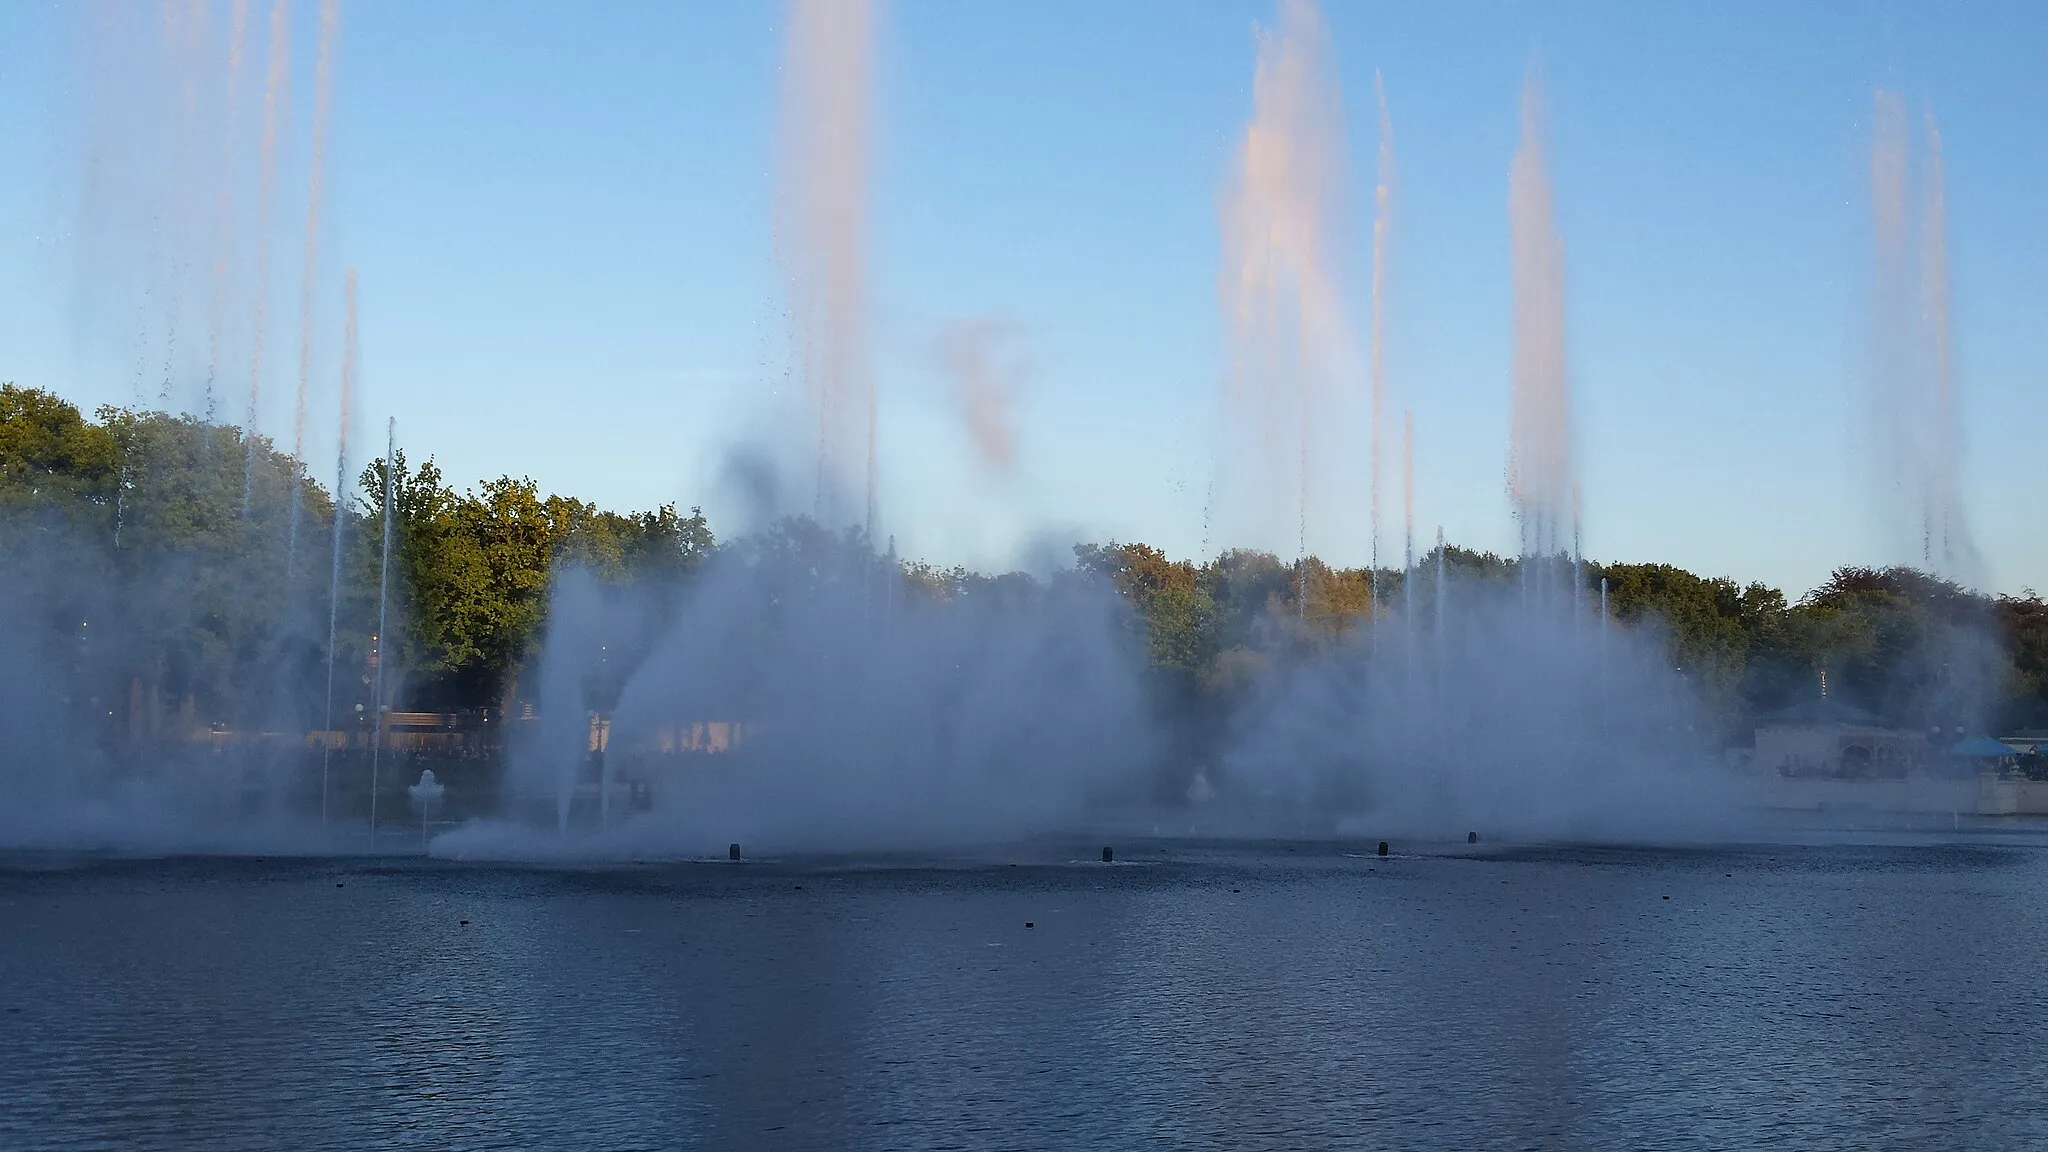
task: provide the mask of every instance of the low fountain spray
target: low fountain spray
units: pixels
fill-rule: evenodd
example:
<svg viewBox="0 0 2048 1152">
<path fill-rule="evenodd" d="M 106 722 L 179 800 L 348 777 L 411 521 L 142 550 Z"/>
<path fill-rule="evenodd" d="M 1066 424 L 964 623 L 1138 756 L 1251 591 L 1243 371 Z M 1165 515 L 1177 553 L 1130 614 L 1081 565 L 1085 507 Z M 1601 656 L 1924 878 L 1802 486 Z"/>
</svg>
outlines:
<svg viewBox="0 0 2048 1152">
<path fill-rule="evenodd" d="M 441 805 L 445 794 L 445 787 L 439 783 L 432 769 L 424 769 L 416 783 L 407 789 L 412 805 L 420 812 L 421 826 L 421 850 L 426 852 L 429 842 L 429 828 L 432 817 Z"/>
</svg>

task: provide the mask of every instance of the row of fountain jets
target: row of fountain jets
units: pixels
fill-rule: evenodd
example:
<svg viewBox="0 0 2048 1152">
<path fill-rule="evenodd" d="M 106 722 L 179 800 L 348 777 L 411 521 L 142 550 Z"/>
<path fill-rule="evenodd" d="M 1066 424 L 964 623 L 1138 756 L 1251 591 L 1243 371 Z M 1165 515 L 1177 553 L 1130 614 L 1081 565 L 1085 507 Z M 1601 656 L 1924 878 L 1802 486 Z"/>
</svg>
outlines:
<svg viewBox="0 0 2048 1152">
<path fill-rule="evenodd" d="M 1266 542 L 1291 519 L 1296 552 L 1307 555 L 1315 474 L 1331 454 L 1315 410 L 1362 377 L 1369 391 L 1370 559 L 1377 602 L 1388 397 L 1385 314 L 1397 168 L 1384 82 L 1374 73 L 1379 129 L 1366 357 L 1351 326 L 1335 238 L 1345 234 L 1344 129 L 1330 32 L 1314 0 L 1280 0 L 1277 24 L 1257 33 L 1252 114 L 1240 140 L 1223 201 L 1223 306 L 1231 357 L 1203 541 Z M 867 228 L 873 74 L 873 7 L 869 0 L 792 0 L 786 29 L 775 249 L 789 286 L 790 345 L 816 431 L 816 515 L 825 523 L 876 525 L 877 403 L 867 347 Z M 230 0 L 224 70 L 207 3 L 164 7 L 160 33 L 169 91 L 162 134 L 181 161 L 155 166 L 152 252 L 209 233 L 212 257 L 151 268 L 151 278 L 165 280 L 163 401 L 169 402 L 185 300 L 207 300 L 204 411 L 214 413 L 235 287 L 246 279 L 249 357 L 244 513 L 252 497 L 264 381 L 271 224 L 290 97 L 290 0 L 270 2 L 252 232 L 239 233 L 241 97 L 251 35 L 251 0 Z M 1977 562 L 1961 512 L 1940 135 L 1929 117 L 1918 258 L 1909 243 L 1908 119 L 1901 99 L 1880 92 L 1870 174 L 1877 233 L 1879 467 L 1917 531 L 1925 567 L 1964 574 Z M 1511 430 L 1506 477 L 1523 557 L 1567 557 L 1580 585 L 1581 507 L 1573 460 L 1561 242 L 1556 227 L 1541 94 L 1532 78 L 1521 99 L 1521 141 L 1508 169 L 1515 315 Z M 292 467 L 302 475 L 313 354 L 327 138 L 342 0 L 320 0 L 314 107 L 307 181 Z M 358 377 L 355 270 L 345 276 L 335 488 L 347 488 L 352 400 Z M 1414 572 L 1413 409 L 1402 411 L 1404 568 Z M 394 476 L 386 469 L 378 637 L 387 636 Z M 337 516 L 332 544 L 327 723 L 332 723 L 334 633 L 339 600 L 343 520 Z M 299 485 L 294 481 L 286 547 L 288 572 L 299 564 Z M 204 292 L 184 292 L 178 276 L 195 265 L 208 268 Z M 387 686 L 378 660 L 373 696 L 381 709 Z M 1550 564 L 1524 565 L 1525 578 L 1546 579 Z M 388 424 L 386 461 L 395 458 L 395 422 Z M 1440 526 L 1436 559 L 1440 589 L 1445 550 Z M 372 769 L 381 770 L 381 724 Z"/>
</svg>

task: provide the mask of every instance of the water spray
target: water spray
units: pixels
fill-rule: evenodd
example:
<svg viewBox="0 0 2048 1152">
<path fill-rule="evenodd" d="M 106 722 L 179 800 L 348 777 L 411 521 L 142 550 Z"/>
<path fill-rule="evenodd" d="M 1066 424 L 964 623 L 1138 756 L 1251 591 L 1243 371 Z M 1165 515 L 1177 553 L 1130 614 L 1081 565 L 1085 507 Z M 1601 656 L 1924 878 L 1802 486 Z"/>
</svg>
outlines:
<svg viewBox="0 0 2048 1152">
<path fill-rule="evenodd" d="M 319 225 L 324 191 L 324 170 L 332 81 L 332 50 L 339 18 L 339 0 L 322 0 L 320 12 L 320 34 L 315 77 L 315 105 L 301 285 L 299 357 L 292 456 L 294 473 L 290 504 L 287 555 L 287 575 L 294 573 L 304 491 L 298 475 L 303 471 L 304 443 L 308 411 Z"/>
<path fill-rule="evenodd" d="M 383 533 L 380 567 L 378 626 L 376 641 L 376 666 L 373 678 L 373 696 L 372 771 L 370 805 L 370 835 L 373 852 L 376 842 L 382 737 L 385 723 L 383 683 L 389 648 L 388 623 L 388 600 L 390 561 L 394 538 L 395 426 L 395 416 L 387 420 L 387 450 L 384 462 Z"/>
<path fill-rule="evenodd" d="M 342 502 L 348 476 L 348 442 L 351 400 L 357 366 L 358 349 L 355 270 L 351 267 L 345 280 L 345 320 L 344 343 L 339 392 L 338 438 L 333 508 L 329 627 L 327 641 L 327 674 L 324 729 L 330 733 L 333 729 L 334 671 L 346 517 Z M 321 816 L 324 829 L 329 817 L 329 765 L 332 736 L 323 736 Z"/>
<path fill-rule="evenodd" d="M 268 227 L 276 191 L 277 146 L 289 100 L 289 67 L 290 49 L 289 0 L 275 0 L 270 17 L 269 59 L 264 94 L 264 112 L 256 235 L 255 279 L 251 337 L 250 386 L 245 430 L 245 470 L 241 513 L 246 519 L 252 508 L 256 457 L 256 433 L 260 411 L 268 290 Z"/>
</svg>

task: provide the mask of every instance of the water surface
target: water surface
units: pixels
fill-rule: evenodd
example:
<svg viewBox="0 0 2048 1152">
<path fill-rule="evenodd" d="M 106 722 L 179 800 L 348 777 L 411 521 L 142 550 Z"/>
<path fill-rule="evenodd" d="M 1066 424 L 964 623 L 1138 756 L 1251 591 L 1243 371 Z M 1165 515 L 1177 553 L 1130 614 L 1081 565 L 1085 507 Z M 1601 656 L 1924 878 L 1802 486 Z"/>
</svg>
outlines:
<svg viewBox="0 0 2048 1152">
<path fill-rule="evenodd" d="M 1014 861 L 797 860 L 553 870 L 395 860 L 13 858 L 0 865 L 0 1148 L 1424 1148 L 2007 1148 L 2047 1146 L 2048 846 L 2026 836 L 1975 836 L 1953 842 L 1711 851 L 1492 848 L 1376 857 L 1360 845 L 1122 845 L 1111 867 L 1076 847 L 1019 851 Z"/>
</svg>

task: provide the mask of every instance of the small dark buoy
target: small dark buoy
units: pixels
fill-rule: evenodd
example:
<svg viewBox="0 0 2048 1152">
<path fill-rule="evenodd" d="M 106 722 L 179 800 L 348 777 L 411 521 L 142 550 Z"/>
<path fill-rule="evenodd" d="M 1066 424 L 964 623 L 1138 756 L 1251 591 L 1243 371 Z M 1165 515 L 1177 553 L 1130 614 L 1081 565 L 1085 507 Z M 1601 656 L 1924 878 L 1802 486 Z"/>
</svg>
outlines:
<svg viewBox="0 0 2048 1152">
<path fill-rule="evenodd" d="M 1663 900 L 1669 900 L 1670 896 L 1667 894 L 1662 897 Z"/>
<path fill-rule="evenodd" d="M 729 859 L 733 861 L 737 861 L 741 859 L 741 852 L 740 845 L 736 842 L 729 845 Z"/>
<path fill-rule="evenodd" d="M 1389 855 L 1389 847 L 1387 842 L 1381 840 L 1377 847 L 1377 855 L 1383 857 Z"/>
<path fill-rule="evenodd" d="M 339 888 L 343 888 L 344 884 L 340 882 L 335 883 L 335 887 Z"/>
<path fill-rule="evenodd" d="M 1109 846 L 1105 846 L 1102 850 L 1102 861 L 1108 863 L 1113 862 L 1114 852 L 1113 847 Z"/>
<path fill-rule="evenodd" d="M 1237 888 L 1232 888 L 1230 893 L 1236 894 L 1240 893 L 1241 890 Z"/>
<path fill-rule="evenodd" d="M 1467 843 L 1470 844 L 1474 844 L 1478 843 L 1478 837 L 1476 831 L 1468 832 Z"/>
<path fill-rule="evenodd" d="M 460 926 L 467 926 L 470 922 L 466 919 L 462 919 L 458 921 Z"/>
<path fill-rule="evenodd" d="M 1027 921 L 1024 926 L 1028 929 L 1036 928 L 1034 922 Z"/>
</svg>

